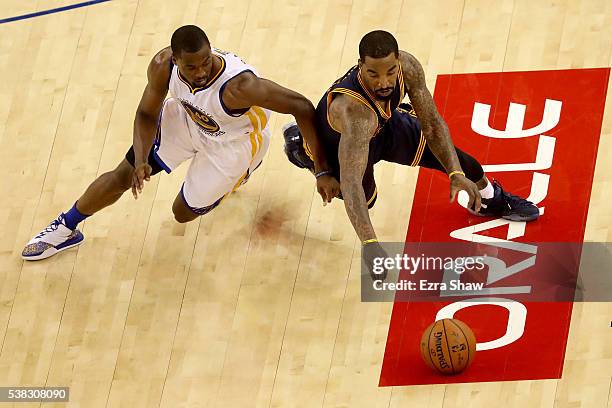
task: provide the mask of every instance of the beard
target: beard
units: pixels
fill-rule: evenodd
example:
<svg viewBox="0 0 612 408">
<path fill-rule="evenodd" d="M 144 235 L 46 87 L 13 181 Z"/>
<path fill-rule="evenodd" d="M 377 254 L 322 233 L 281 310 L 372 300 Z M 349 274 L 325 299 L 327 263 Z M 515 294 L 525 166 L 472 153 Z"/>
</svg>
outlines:
<svg viewBox="0 0 612 408">
<path fill-rule="evenodd" d="M 382 101 L 388 101 L 392 98 L 393 94 L 393 89 L 395 88 L 387 88 L 383 89 L 380 89 L 375 91 L 374 93 L 377 99 L 381 100 Z M 383 91 L 387 91 L 387 90 L 391 91 L 386 95 L 381 95 L 380 92 Z"/>
</svg>

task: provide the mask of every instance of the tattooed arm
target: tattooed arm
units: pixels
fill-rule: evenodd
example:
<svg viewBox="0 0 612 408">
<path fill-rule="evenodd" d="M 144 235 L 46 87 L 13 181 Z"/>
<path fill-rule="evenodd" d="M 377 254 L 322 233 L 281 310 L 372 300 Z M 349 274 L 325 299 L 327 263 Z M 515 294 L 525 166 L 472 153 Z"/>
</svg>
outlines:
<svg viewBox="0 0 612 408">
<path fill-rule="evenodd" d="M 427 88 L 423 68 L 416 58 L 407 52 L 400 51 L 400 61 L 402 65 L 403 74 L 408 88 L 408 94 L 421 125 L 423 135 L 429 148 L 448 173 L 462 171 L 453 142 L 450 136 L 448 127 L 438 112 L 430 92 Z M 452 202 L 459 190 L 465 190 L 470 197 L 469 207 L 479 210 L 481 199 L 478 189 L 474 183 L 461 174 L 455 173 L 451 178 L 451 186 L 450 197 Z"/>
<path fill-rule="evenodd" d="M 369 216 L 367 202 L 362 184 L 363 177 L 367 166 L 369 151 L 369 143 L 376 130 L 377 124 L 376 116 L 369 108 L 347 96 L 339 95 L 334 99 L 329 108 L 330 119 L 335 128 L 341 131 L 338 155 L 340 167 L 340 186 L 348 216 L 357 234 L 362 242 L 367 240 L 376 238 Z"/>
</svg>

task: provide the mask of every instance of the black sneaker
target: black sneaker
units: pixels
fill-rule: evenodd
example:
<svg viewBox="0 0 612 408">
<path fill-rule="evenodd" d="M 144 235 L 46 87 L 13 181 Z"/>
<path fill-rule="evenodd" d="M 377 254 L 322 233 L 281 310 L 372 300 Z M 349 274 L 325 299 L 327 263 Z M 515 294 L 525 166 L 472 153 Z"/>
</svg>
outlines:
<svg viewBox="0 0 612 408">
<path fill-rule="evenodd" d="M 494 196 L 490 199 L 482 199 L 481 208 L 477 215 L 484 216 L 500 217 L 512 221 L 531 221 L 539 218 L 539 209 L 532 202 L 512 194 L 504 191 L 499 183 L 494 180 L 492 184 L 494 191 Z"/>
<path fill-rule="evenodd" d="M 284 139 L 284 150 L 290 162 L 300 168 L 305 168 L 310 170 L 314 169 L 314 164 L 304 149 L 302 137 L 297 126 L 296 122 L 290 122 L 286 124 L 282 128 Z"/>
</svg>

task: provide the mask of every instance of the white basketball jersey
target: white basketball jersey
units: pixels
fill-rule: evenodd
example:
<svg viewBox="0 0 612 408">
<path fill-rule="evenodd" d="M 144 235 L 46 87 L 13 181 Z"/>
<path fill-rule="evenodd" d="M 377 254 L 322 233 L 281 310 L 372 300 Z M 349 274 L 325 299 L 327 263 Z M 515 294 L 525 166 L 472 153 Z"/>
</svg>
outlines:
<svg viewBox="0 0 612 408">
<path fill-rule="evenodd" d="M 235 140 L 241 140 L 262 132 L 266 129 L 270 114 L 269 110 L 254 106 L 242 112 L 230 112 L 223 104 L 221 96 L 227 82 L 244 71 L 249 71 L 256 75 L 256 70 L 235 55 L 231 53 L 212 48 L 213 54 L 220 57 L 222 62 L 220 70 L 216 73 L 212 73 L 206 85 L 201 87 L 192 87 L 180 73 L 177 65 L 173 66 L 169 84 L 169 89 L 172 97 L 178 99 L 190 118 L 188 125 L 192 132 L 206 138 L 221 142 L 227 142 Z"/>
</svg>

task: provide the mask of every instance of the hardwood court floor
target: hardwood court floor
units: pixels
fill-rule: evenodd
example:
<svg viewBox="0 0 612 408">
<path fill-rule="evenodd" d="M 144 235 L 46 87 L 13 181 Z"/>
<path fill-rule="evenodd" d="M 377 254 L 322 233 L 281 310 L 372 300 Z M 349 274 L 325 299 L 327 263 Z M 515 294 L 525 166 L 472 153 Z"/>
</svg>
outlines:
<svg viewBox="0 0 612 408">
<path fill-rule="evenodd" d="M 174 28 L 194 22 L 204 28 L 216 47 L 233 51 L 258 68 L 264 76 L 302 92 L 316 102 L 329 84 L 357 60 L 357 43 L 364 33 L 377 27 L 395 32 L 401 47 L 421 59 L 432 91 L 438 73 L 478 72 L 610 66 L 612 53 L 612 3 L 606 1 L 460 0 L 336 0 L 272 1 L 117 0 L 86 8 L 0 25 L 0 231 L 0 385 L 70 385 L 72 407 L 466 407 L 611 407 L 612 339 L 610 303 L 575 305 L 563 380 L 377 388 L 392 304 L 362 304 L 359 300 L 359 245 L 340 201 L 323 208 L 314 190 L 312 176 L 291 166 L 283 156 L 280 129 L 287 117 L 272 115 L 273 142 L 264 164 L 244 187 L 210 215 L 183 226 L 174 222 L 170 207 L 187 166 L 149 182 L 138 202 L 129 195 L 81 225 L 87 242 L 45 262 L 23 263 L 19 255 L 25 242 L 60 212 L 69 208 L 93 178 L 115 166 L 131 144 L 133 119 L 151 56 L 167 44 Z M 381 239 L 404 240 L 417 171 L 384 164 L 377 168 L 379 199 L 372 216 Z M 607 103 L 585 240 L 612 241 L 610 197 L 612 193 L 612 119 Z M 0 0 L 0 18 L 66 5 L 73 0 Z"/>
</svg>

